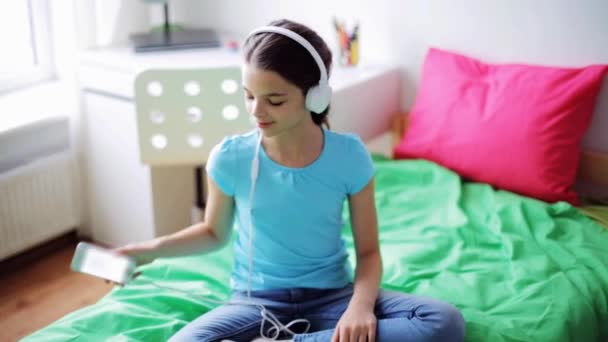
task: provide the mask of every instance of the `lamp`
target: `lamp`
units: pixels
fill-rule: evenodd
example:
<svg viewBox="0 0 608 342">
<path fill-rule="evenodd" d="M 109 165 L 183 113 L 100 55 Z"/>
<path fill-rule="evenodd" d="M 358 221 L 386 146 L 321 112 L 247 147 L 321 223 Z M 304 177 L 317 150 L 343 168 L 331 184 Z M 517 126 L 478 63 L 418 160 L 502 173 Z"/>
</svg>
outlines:
<svg viewBox="0 0 608 342">
<path fill-rule="evenodd" d="M 169 11 L 168 0 L 144 0 L 144 2 L 149 3 L 163 4 L 164 22 L 162 28 L 146 33 L 137 33 L 130 36 L 135 52 L 144 52 L 196 48 L 202 48 L 217 47 L 221 45 L 215 30 L 205 28 L 195 29 L 188 29 L 170 24 L 169 19 Z"/>
</svg>

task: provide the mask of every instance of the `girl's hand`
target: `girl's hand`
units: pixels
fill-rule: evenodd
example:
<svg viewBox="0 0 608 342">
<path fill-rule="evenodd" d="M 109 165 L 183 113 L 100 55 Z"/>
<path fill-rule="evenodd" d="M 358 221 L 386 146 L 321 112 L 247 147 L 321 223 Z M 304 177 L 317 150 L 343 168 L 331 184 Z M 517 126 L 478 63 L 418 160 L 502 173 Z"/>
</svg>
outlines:
<svg viewBox="0 0 608 342">
<path fill-rule="evenodd" d="M 137 266 L 139 266 L 150 263 L 155 260 L 154 253 L 158 245 L 157 240 L 152 240 L 128 245 L 113 249 L 111 250 L 115 253 L 131 257 L 135 259 Z"/>
<path fill-rule="evenodd" d="M 343 314 L 336 327 L 332 338 L 332 342 L 359 342 L 364 341 L 371 342 L 375 341 L 377 320 L 372 309 L 366 306 L 357 306 L 350 305 Z"/>
<path fill-rule="evenodd" d="M 156 244 L 153 240 L 143 242 L 131 244 L 109 250 L 113 253 L 130 257 L 134 259 L 137 267 L 152 262 L 155 258 L 151 256 L 155 253 L 154 252 Z M 122 287 L 124 284 L 114 282 L 109 280 L 105 280 L 106 284 L 111 284 Z M 131 280 L 132 280 L 141 275 L 141 272 L 136 272 L 132 275 Z"/>
</svg>

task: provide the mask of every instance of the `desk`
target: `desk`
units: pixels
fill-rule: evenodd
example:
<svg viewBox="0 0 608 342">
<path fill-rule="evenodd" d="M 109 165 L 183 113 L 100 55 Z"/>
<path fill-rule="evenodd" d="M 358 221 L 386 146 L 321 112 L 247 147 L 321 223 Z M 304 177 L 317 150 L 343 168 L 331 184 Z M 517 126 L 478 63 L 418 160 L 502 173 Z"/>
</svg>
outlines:
<svg viewBox="0 0 608 342">
<path fill-rule="evenodd" d="M 194 166 L 149 167 L 140 163 L 134 99 L 134 79 L 139 72 L 152 68 L 177 68 L 239 66 L 242 62 L 239 53 L 224 48 L 197 50 L 188 50 L 141 54 L 134 54 L 129 47 L 82 52 L 80 59 L 80 78 L 84 111 L 84 145 L 86 202 L 87 212 L 85 223 L 93 240 L 114 246 L 147 239 L 171 233 L 191 225 L 191 210 L 195 197 Z M 367 141 L 388 130 L 393 113 L 400 110 L 401 90 L 401 77 L 398 69 L 392 65 L 364 65 L 354 68 L 334 68 L 329 81 L 334 90 L 329 118 L 331 129 L 340 132 L 355 132 Z"/>
</svg>

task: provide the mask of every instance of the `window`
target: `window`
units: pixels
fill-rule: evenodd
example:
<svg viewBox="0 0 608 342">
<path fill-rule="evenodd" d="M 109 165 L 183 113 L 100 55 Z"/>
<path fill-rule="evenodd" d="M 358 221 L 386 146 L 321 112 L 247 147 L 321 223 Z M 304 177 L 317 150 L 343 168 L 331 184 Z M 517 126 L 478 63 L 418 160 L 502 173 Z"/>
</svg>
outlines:
<svg viewBox="0 0 608 342">
<path fill-rule="evenodd" d="M 0 63 L 0 93 L 2 93 L 53 78 L 53 66 L 51 46 L 50 21 L 50 12 L 48 0 L 1 0 L 0 5 L 0 42 L 1 46 Z"/>
</svg>

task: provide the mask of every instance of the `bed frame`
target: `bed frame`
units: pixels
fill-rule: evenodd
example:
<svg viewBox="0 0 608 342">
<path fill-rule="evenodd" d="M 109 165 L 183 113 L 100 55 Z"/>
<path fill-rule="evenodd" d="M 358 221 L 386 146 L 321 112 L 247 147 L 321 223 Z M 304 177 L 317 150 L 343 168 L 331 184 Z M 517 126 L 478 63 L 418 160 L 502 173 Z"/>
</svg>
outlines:
<svg viewBox="0 0 608 342">
<path fill-rule="evenodd" d="M 608 153 L 603 153 L 584 149 L 581 154 L 581 158 L 579 163 L 578 178 L 582 180 L 587 181 L 600 186 L 608 186 Z M 408 113 L 400 112 L 394 114 L 391 123 L 392 147 L 396 146 L 400 142 L 406 131 L 408 126 Z"/>
</svg>

